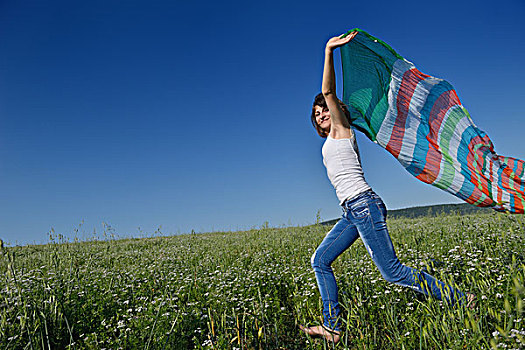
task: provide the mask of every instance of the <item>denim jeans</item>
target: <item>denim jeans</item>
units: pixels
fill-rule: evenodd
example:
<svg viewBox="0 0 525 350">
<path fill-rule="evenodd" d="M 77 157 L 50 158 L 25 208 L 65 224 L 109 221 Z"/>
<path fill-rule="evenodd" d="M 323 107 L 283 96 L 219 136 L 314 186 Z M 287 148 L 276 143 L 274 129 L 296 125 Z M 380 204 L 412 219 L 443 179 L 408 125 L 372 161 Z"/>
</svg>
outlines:
<svg viewBox="0 0 525 350">
<path fill-rule="evenodd" d="M 403 286 L 411 288 L 426 295 L 430 295 L 440 300 L 445 300 L 451 305 L 464 302 L 465 296 L 462 292 L 436 279 L 428 274 L 403 265 L 397 257 L 388 232 L 386 222 L 386 208 L 380 197 L 372 191 L 369 190 L 345 202 L 343 217 L 325 237 L 311 258 L 311 262 L 317 281 L 323 304 L 324 326 L 334 330 L 340 330 L 340 307 L 338 301 L 338 289 L 331 265 L 335 259 L 354 243 L 357 238 L 361 238 L 369 254 L 385 280 Z"/>
</svg>

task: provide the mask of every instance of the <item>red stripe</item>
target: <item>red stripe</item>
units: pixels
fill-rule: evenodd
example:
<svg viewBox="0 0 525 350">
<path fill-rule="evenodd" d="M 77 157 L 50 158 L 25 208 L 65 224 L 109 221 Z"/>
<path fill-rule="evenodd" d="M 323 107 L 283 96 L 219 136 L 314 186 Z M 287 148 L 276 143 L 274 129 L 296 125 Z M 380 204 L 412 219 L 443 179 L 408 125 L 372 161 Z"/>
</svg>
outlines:
<svg viewBox="0 0 525 350">
<path fill-rule="evenodd" d="M 523 177 L 525 168 L 525 162 L 523 161 L 519 161 L 517 171 L 516 169 L 516 173 L 519 178 Z"/>
<path fill-rule="evenodd" d="M 524 206 L 522 200 L 517 197 L 515 197 L 515 204 L 513 213 L 519 214 L 523 214 L 525 213 Z"/>
<path fill-rule="evenodd" d="M 507 157 L 507 161 L 506 163 L 507 167 L 505 170 L 509 179 L 508 184 L 508 191 L 511 195 L 511 197 L 514 201 L 514 205 L 513 209 L 518 212 L 523 209 L 523 204 L 519 197 L 518 198 L 519 190 L 520 180 L 517 174 L 517 170 L 515 173 L 513 169 L 515 166 L 520 164 L 521 161 L 517 159 L 511 157 Z M 513 181 L 513 185 L 511 189 L 510 182 L 511 177 Z M 511 202 L 512 205 L 512 199 Z"/>
<path fill-rule="evenodd" d="M 517 160 L 518 164 L 518 165 L 515 172 L 517 178 L 520 179 L 520 183 L 521 182 L 525 180 L 521 180 L 521 177 L 525 174 L 523 174 L 525 162 L 521 160 Z"/>
<path fill-rule="evenodd" d="M 511 158 L 507 157 L 499 157 L 501 158 L 501 162 L 505 164 L 506 165 L 503 169 L 502 174 L 502 187 L 508 190 L 511 190 L 510 183 L 510 179 L 513 175 L 513 169 L 512 171 L 513 166 L 513 162 Z"/>
<path fill-rule="evenodd" d="M 457 105 L 461 105 L 458 97 L 454 90 L 450 90 L 442 93 L 435 102 L 433 106 L 429 115 L 429 134 L 427 138 L 431 142 L 435 143 L 438 148 L 437 141 L 439 135 L 439 131 L 445 115 L 452 106 Z"/>
<path fill-rule="evenodd" d="M 517 160 L 518 162 L 518 166 L 515 173 L 516 174 L 515 179 L 519 180 L 515 182 L 515 187 L 517 188 L 517 192 L 518 192 L 523 196 L 525 196 L 525 193 L 520 192 L 521 186 L 525 179 L 522 178 L 524 174 L 525 166 L 525 162 L 521 160 Z M 515 199 L 515 205 L 517 209 L 516 212 L 519 213 L 525 213 L 525 204 L 523 200 L 516 196 Z"/>
<path fill-rule="evenodd" d="M 473 192 L 466 201 L 473 204 L 485 196 L 485 199 L 477 206 L 486 206 L 494 202 L 490 197 L 488 178 L 482 172 L 483 163 L 484 163 L 483 151 L 483 147 L 478 148 L 477 152 L 479 156 L 476 161 L 474 147 L 485 141 L 482 137 L 476 135 L 470 142 L 468 146 L 469 150 L 467 157 L 467 162 L 471 175 L 470 181 L 476 186 Z M 475 175 L 479 175 L 479 178 Z M 481 186 L 481 189 L 478 187 Z"/>
<path fill-rule="evenodd" d="M 524 208 L 525 209 L 523 200 L 521 199 L 517 196 L 515 196 L 514 199 L 514 209 L 515 213 L 523 213 L 525 212 Z"/>
<path fill-rule="evenodd" d="M 522 178 L 524 174 L 523 173 L 525 162 L 522 160 L 516 158 L 510 157 L 508 157 L 510 170 L 512 171 L 511 177 L 513 178 L 515 191 L 519 192 L 521 187 L 521 186 L 525 180 L 525 179 Z M 516 171 L 512 170 L 515 166 L 516 166 Z M 525 195 L 525 192 L 521 194 Z M 517 166 L 515 165 L 516 162 Z M 509 162 L 512 161 L 512 163 Z"/>
<path fill-rule="evenodd" d="M 433 144 L 429 144 L 429 149 L 426 156 L 426 161 L 425 166 L 420 174 L 415 177 L 426 183 L 432 184 L 436 179 L 439 174 L 442 157 L 441 152 L 435 148 Z"/>
<path fill-rule="evenodd" d="M 497 169 L 494 169 L 494 162 L 500 162 L 499 158 L 495 153 L 493 145 L 491 141 L 486 134 L 483 138 L 484 143 L 490 148 L 490 153 L 486 155 L 490 161 L 490 166 L 489 171 L 491 184 L 492 183 L 492 187 L 496 186 L 496 193 L 493 193 L 491 188 L 490 193 L 495 203 L 501 203 L 502 199 L 502 193 L 497 172 Z"/>
<path fill-rule="evenodd" d="M 510 176 L 512 176 L 512 169 L 508 166 L 504 166 L 508 164 L 509 158 L 500 156 L 499 158 L 501 163 L 503 164 L 502 167 L 501 179 L 502 183 L 502 188 L 507 190 L 510 189 Z"/>
<path fill-rule="evenodd" d="M 493 168 L 493 163 L 492 158 L 489 158 L 489 177 L 491 184 L 494 184 L 494 179 L 492 170 Z M 490 197 L 493 198 L 494 194 L 492 192 L 492 186 L 491 189 L 489 191 Z"/>
<path fill-rule="evenodd" d="M 500 178 L 497 183 L 498 187 L 498 203 L 501 203 L 503 199 L 503 191 L 505 191 L 510 188 L 509 187 L 509 173 L 507 168 L 503 165 L 501 164 L 506 164 L 505 158 L 506 157 L 494 155 L 498 158 L 495 159 L 499 164 L 500 169 L 502 170 L 500 174 Z M 501 186 L 499 185 L 499 181 L 501 178 Z M 495 175 L 498 175 L 496 171 Z"/>
<path fill-rule="evenodd" d="M 394 157 L 398 158 L 402 145 L 404 135 L 406 120 L 408 113 L 411 100 L 418 83 L 431 76 L 422 73 L 414 67 L 404 73 L 402 79 L 397 95 L 397 100 L 396 104 L 397 110 L 397 115 L 392 132 L 391 136 L 386 148 Z"/>
<path fill-rule="evenodd" d="M 429 115 L 429 133 L 426 138 L 429 142 L 429 149 L 427 153 L 425 166 L 421 174 L 416 177 L 419 179 L 427 183 L 433 183 L 439 174 L 442 156 L 438 142 L 439 131 L 445 115 L 452 106 L 461 104 L 454 90 L 444 91 L 436 100 Z"/>
<path fill-rule="evenodd" d="M 521 192 L 520 189 L 521 184 L 524 180 L 519 175 L 518 168 L 523 169 L 523 161 L 515 158 L 509 157 L 499 157 L 502 159 L 506 159 L 505 164 L 508 166 L 502 170 L 502 183 L 504 188 L 509 192 L 511 196 L 514 200 L 514 210 L 519 213 L 523 212 L 524 206 L 523 201 L 519 197 L 520 193 L 524 197 L 525 193 Z M 514 183 L 511 189 L 510 182 L 511 177 Z M 518 165 L 516 171 L 513 170 L 516 162 Z"/>
</svg>

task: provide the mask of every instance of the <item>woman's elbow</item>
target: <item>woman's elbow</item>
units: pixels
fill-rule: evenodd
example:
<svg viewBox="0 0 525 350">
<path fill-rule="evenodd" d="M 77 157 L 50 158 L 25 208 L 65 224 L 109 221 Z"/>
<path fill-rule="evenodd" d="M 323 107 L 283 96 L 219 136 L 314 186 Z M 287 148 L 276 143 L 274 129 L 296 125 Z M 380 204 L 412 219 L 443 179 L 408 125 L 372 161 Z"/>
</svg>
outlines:
<svg viewBox="0 0 525 350">
<path fill-rule="evenodd" d="M 329 89 L 322 89 L 322 93 L 325 98 L 334 95 L 334 94 L 333 90 Z"/>
</svg>

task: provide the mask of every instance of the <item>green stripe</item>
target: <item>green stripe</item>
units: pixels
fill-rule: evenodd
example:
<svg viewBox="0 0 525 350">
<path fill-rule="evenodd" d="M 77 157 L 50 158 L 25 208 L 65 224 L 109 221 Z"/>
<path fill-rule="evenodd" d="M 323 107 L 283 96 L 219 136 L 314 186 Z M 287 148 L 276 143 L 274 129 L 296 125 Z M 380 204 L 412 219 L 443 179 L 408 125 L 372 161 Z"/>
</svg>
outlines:
<svg viewBox="0 0 525 350">
<path fill-rule="evenodd" d="M 391 75 L 394 63 L 401 58 L 390 46 L 360 29 L 356 29 L 359 33 L 354 39 L 341 48 L 343 72 L 343 100 L 347 105 L 350 111 L 352 125 L 367 135 L 372 141 L 376 141 L 377 133 L 388 109 L 388 94 L 390 87 Z M 350 30 L 346 35 L 354 30 Z"/>
<path fill-rule="evenodd" d="M 514 189 L 515 193 L 510 195 L 512 196 L 513 195 L 523 201 L 524 198 L 521 192 L 519 192 L 519 187 L 522 185 L 519 183 L 520 186 L 516 188 L 516 183 L 515 178 L 518 177 L 514 169 L 511 169 L 511 173 L 509 176 L 509 186 L 513 191 Z M 508 161 L 509 157 L 505 157 L 504 160 L 505 165 L 510 168 L 508 165 Z M 516 163 L 515 167 L 517 166 L 518 162 L 522 162 L 522 161 L 518 159 L 514 159 L 515 165 Z M 518 181 L 522 180 L 521 179 L 520 177 Z"/>
<path fill-rule="evenodd" d="M 485 177 L 484 173 L 488 170 L 491 173 L 491 169 L 486 168 L 491 164 L 487 161 L 488 159 L 487 154 L 489 150 L 486 150 L 480 154 L 479 149 L 486 146 L 484 143 L 474 145 L 472 152 L 474 152 L 475 164 L 478 164 L 478 160 L 482 158 L 483 162 L 481 168 L 474 168 L 479 171 L 473 171 L 481 184 L 481 181 L 481 176 Z M 488 198 L 493 199 L 492 188 L 492 182 L 490 178 L 486 178 L 487 183 L 488 191 L 490 195 L 488 196 L 483 193 L 483 196 L 473 204 L 476 205 L 480 204 L 484 199 Z M 476 186 L 483 192 L 482 185 L 480 184 Z"/>
<path fill-rule="evenodd" d="M 441 133 L 440 146 L 442 152 L 443 158 L 446 160 L 443 164 L 443 175 L 439 181 L 432 184 L 437 187 L 443 189 L 448 189 L 452 183 L 454 178 L 455 172 L 454 165 L 453 167 L 454 158 L 451 157 L 449 149 L 451 139 L 458 123 L 465 115 L 462 108 L 454 108 L 449 112 L 448 119 L 442 122 L 447 122 Z"/>
<path fill-rule="evenodd" d="M 370 126 L 375 135 L 377 135 L 385 118 L 387 111 L 389 107 L 388 100 L 388 95 L 384 94 L 381 99 L 376 105 L 374 109 L 371 117 Z"/>
</svg>

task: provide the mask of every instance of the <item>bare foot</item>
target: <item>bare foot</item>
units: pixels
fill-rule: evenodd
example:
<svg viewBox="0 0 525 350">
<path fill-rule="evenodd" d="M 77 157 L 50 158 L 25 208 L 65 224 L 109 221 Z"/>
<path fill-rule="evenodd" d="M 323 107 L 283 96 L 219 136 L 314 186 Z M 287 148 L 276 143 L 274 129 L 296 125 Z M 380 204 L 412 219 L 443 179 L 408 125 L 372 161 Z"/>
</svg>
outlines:
<svg viewBox="0 0 525 350">
<path fill-rule="evenodd" d="M 475 295 L 470 293 L 466 293 L 467 297 L 467 300 L 466 307 L 472 310 L 473 309 L 475 309 L 476 305 L 476 297 Z"/>
<path fill-rule="evenodd" d="M 305 327 L 299 324 L 299 328 L 304 332 L 309 335 L 313 337 L 322 337 L 329 341 L 330 341 L 334 343 L 338 343 L 340 339 L 340 332 L 325 327 L 321 325 L 319 326 L 309 327 Z"/>
</svg>

